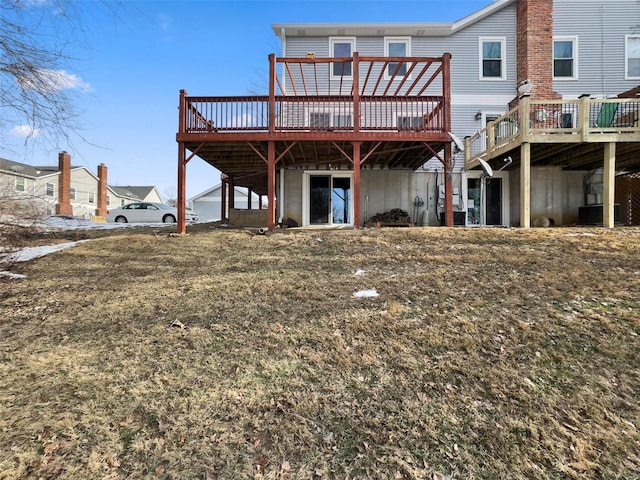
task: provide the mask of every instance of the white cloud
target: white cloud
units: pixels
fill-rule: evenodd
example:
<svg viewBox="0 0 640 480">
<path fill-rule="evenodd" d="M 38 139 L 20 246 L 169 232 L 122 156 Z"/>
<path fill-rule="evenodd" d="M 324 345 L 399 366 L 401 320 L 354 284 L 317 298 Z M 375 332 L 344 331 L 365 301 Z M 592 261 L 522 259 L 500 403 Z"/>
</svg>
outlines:
<svg viewBox="0 0 640 480">
<path fill-rule="evenodd" d="M 158 13 L 157 16 L 158 24 L 161 31 L 166 32 L 170 30 L 172 25 L 172 19 L 173 18 L 168 15 L 163 13 Z"/>
<path fill-rule="evenodd" d="M 55 91 L 59 91 L 71 89 L 79 89 L 89 94 L 92 90 L 90 85 L 75 74 L 70 74 L 63 70 L 42 69 L 38 71 L 35 76 L 23 77 L 18 80 L 23 88 L 43 90 L 49 89 Z"/>
<path fill-rule="evenodd" d="M 28 125 L 18 125 L 11 129 L 9 133 L 12 136 L 16 137 L 25 138 L 36 137 L 39 133 L 38 129 Z"/>
</svg>

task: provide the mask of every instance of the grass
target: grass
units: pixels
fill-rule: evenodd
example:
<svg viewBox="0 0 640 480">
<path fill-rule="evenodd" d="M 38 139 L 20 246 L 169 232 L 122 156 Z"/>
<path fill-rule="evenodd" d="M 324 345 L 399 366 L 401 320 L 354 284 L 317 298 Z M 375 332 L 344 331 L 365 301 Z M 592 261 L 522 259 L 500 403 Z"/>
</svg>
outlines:
<svg viewBox="0 0 640 480">
<path fill-rule="evenodd" d="M 262 236 L 246 231 L 225 231 L 194 227 L 190 236 L 176 237 L 134 231 L 98 239 L 14 268 L 27 275 L 27 280 L 0 280 L 0 443 L 0 479 L 28 478 L 349 479 L 530 479 L 640 479 L 640 229 L 607 230 L 596 229 L 368 229 L 360 231 L 288 232 Z M 354 298 L 354 291 L 376 288 L 379 297 Z"/>
</svg>

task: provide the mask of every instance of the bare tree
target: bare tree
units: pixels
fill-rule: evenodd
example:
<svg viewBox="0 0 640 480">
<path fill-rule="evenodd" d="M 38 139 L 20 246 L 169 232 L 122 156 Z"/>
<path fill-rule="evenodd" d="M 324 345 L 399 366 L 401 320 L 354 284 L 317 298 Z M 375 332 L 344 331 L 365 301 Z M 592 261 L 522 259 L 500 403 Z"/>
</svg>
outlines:
<svg viewBox="0 0 640 480">
<path fill-rule="evenodd" d="M 78 116 L 80 111 L 77 94 L 91 90 L 89 86 L 73 73 L 71 68 L 77 61 L 71 50 L 82 42 L 82 9 L 87 5 L 97 5 L 116 13 L 118 6 L 114 4 L 87 2 L 74 2 L 70 0 L 3 0 L 0 4 L 0 131 L 10 130 L 28 140 L 37 139 L 47 146 L 62 139 L 69 143 L 70 134 L 79 134 Z"/>
</svg>

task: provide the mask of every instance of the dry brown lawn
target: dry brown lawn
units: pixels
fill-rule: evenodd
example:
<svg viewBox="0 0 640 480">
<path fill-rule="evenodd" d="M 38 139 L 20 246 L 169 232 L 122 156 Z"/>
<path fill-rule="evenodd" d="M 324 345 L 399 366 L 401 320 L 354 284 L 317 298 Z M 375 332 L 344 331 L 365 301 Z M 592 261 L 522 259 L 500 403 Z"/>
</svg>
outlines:
<svg viewBox="0 0 640 480">
<path fill-rule="evenodd" d="M 101 479 L 146 478 L 179 479 L 639 479 L 640 470 L 640 229 L 630 229 L 367 229 L 359 231 L 288 231 L 262 237 L 246 230 L 224 231 L 199 227 L 183 238 L 137 231 L 92 240 L 65 251 L 12 267 L 28 277 L 23 280 L 0 279 L 0 479 L 28 478 Z M 359 298 L 353 293 L 374 288 L 380 296 Z"/>
</svg>

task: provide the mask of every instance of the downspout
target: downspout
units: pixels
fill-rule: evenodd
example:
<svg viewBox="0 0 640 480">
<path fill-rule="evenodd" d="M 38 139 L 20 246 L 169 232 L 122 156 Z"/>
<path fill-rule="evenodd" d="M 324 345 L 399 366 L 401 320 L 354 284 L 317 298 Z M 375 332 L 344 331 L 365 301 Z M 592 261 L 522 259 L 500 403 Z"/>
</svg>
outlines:
<svg viewBox="0 0 640 480">
<path fill-rule="evenodd" d="M 280 35 L 280 36 L 282 44 L 282 57 L 286 57 L 287 56 L 286 49 L 286 37 L 285 28 L 281 26 Z M 282 70 L 281 73 L 282 83 L 282 87 L 285 91 L 286 89 L 286 76 L 284 73 L 284 64 L 281 65 Z M 284 95 L 285 92 L 284 91 L 280 93 Z"/>
<path fill-rule="evenodd" d="M 603 98 L 607 98 L 606 73 L 607 75 L 606 60 L 606 7 L 602 4 L 602 29 L 601 33 L 602 37 L 602 63 L 601 61 L 603 71 L 602 72 L 602 84 Z"/>
</svg>

